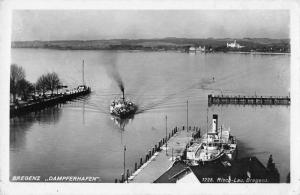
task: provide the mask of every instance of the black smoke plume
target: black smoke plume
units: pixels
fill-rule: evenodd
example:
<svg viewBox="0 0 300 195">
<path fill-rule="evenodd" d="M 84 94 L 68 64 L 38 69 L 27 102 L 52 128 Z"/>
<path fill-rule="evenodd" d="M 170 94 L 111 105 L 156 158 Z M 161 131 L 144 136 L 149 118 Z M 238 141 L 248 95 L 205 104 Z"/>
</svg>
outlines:
<svg viewBox="0 0 300 195">
<path fill-rule="evenodd" d="M 116 64 L 111 64 L 110 66 L 111 68 L 109 69 L 110 73 L 110 75 L 116 82 L 119 88 L 122 92 L 123 94 L 124 92 L 124 84 L 120 74 L 116 66 Z"/>
<path fill-rule="evenodd" d="M 105 60 L 105 66 L 107 73 L 117 84 L 119 88 L 122 92 L 124 95 L 124 83 L 118 69 L 116 63 L 117 65 L 117 58 L 118 58 L 116 53 L 114 52 L 105 53 L 103 57 Z"/>
</svg>

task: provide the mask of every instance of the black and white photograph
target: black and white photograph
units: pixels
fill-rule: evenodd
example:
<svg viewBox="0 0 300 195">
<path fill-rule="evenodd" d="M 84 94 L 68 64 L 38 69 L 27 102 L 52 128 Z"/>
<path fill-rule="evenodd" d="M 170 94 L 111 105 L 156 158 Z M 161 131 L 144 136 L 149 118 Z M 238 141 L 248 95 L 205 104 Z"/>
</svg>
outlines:
<svg viewBox="0 0 300 195">
<path fill-rule="evenodd" d="M 291 127 L 292 77 L 292 12 L 288 9 L 158 9 L 119 9 L 98 9 L 44 9 L 24 8 L 12 9 L 10 13 L 10 54 L 6 68 L 10 80 L 5 83 L 9 92 L 6 101 L 7 108 L 8 178 L 9 184 L 49 184 L 53 183 L 70 184 L 90 183 L 100 185 L 109 183 L 117 185 L 152 184 L 156 186 L 162 183 L 171 185 L 206 184 L 240 185 L 252 184 L 291 184 L 292 167 L 291 160 L 297 151 L 291 151 Z"/>
</svg>

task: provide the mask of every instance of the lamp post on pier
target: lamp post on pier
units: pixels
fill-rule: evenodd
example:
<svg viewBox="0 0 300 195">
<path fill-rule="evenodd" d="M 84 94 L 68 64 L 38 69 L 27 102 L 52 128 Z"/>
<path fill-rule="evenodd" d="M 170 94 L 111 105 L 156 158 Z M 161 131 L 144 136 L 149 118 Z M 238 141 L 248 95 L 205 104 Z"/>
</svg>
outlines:
<svg viewBox="0 0 300 195">
<path fill-rule="evenodd" d="M 167 141 L 168 143 L 167 136 L 167 115 L 165 116 L 166 122 L 166 156 L 167 154 Z"/>
<path fill-rule="evenodd" d="M 187 102 L 187 132 L 189 130 L 188 117 L 188 99 Z"/>
<path fill-rule="evenodd" d="M 123 153 L 124 151 L 124 156 L 123 169 L 124 179 L 125 177 L 126 178 L 125 171 L 126 167 L 125 166 L 125 157 L 126 149 L 126 145 L 124 145 L 124 149 Z M 124 180 L 123 182 L 125 182 Z M 126 180 L 126 179 L 125 179 L 125 180 Z"/>
</svg>

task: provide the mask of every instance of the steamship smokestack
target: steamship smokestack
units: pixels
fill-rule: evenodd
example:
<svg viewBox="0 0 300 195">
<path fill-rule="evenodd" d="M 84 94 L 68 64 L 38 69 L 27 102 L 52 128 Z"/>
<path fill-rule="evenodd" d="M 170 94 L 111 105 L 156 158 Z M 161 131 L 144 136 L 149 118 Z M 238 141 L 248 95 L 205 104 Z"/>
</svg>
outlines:
<svg viewBox="0 0 300 195">
<path fill-rule="evenodd" d="M 212 125 L 212 131 L 213 133 L 217 133 L 218 129 L 218 115 L 217 114 L 213 114 Z"/>
<path fill-rule="evenodd" d="M 120 89 L 122 90 L 122 97 L 123 101 L 125 101 L 124 90 L 124 88 Z"/>
</svg>

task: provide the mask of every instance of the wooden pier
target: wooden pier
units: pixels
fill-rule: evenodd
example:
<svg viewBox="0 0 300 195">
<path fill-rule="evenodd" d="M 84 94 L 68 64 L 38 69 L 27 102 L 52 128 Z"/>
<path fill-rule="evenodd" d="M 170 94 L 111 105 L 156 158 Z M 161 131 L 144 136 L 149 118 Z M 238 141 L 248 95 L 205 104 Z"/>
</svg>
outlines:
<svg viewBox="0 0 300 195">
<path fill-rule="evenodd" d="M 290 105 L 290 97 L 288 96 L 239 96 L 241 95 L 236 96 L 222 95 L 217 95 L 209 94 L 208 97 L 208 106 L 214 105 L 215 104 L 220 105 L 227 104 L 246 105 Z"/>
<path fill-rule="evenodd" d="M 30 112 L 38 111 L 50 106 L 54 106 L 54 105 L 66 102 L 79 97 L 82 96 L 89 94 L 91 91 L 90 87 L 86 87 L 85 89 L 73 91 L 67 94 L 59 94 L 52 97 L 46 98 L 41 98 L 32 102 L 22 103 L 23 104 L 14 105 L 10 106 L 10 117 L 12 117 L 24 114 Z"/>
<path fill-rule="evenodd" d="M 151 149 L 146 153 L 145 158 L 140 158 L 134 165 L 134 170 L 127 169 L 126 174 L 125 171 L 121 175 L 121 179 L 115 179 L 115 183 L 151 183 L 153 182 L 166 171 L 170 168 L 175 161 L 175 159 L 185 154 L 185 150 L 190 143 L 193 138 L 200 138 L 200 131 L 201 131 L 199 127 L 193 127 L 189 126 L 188 130 L 184 125 L 181 131 L 177 126 L 169 132 L 168 136 L 164 138 L 160 141 Z"/>
</svg>

